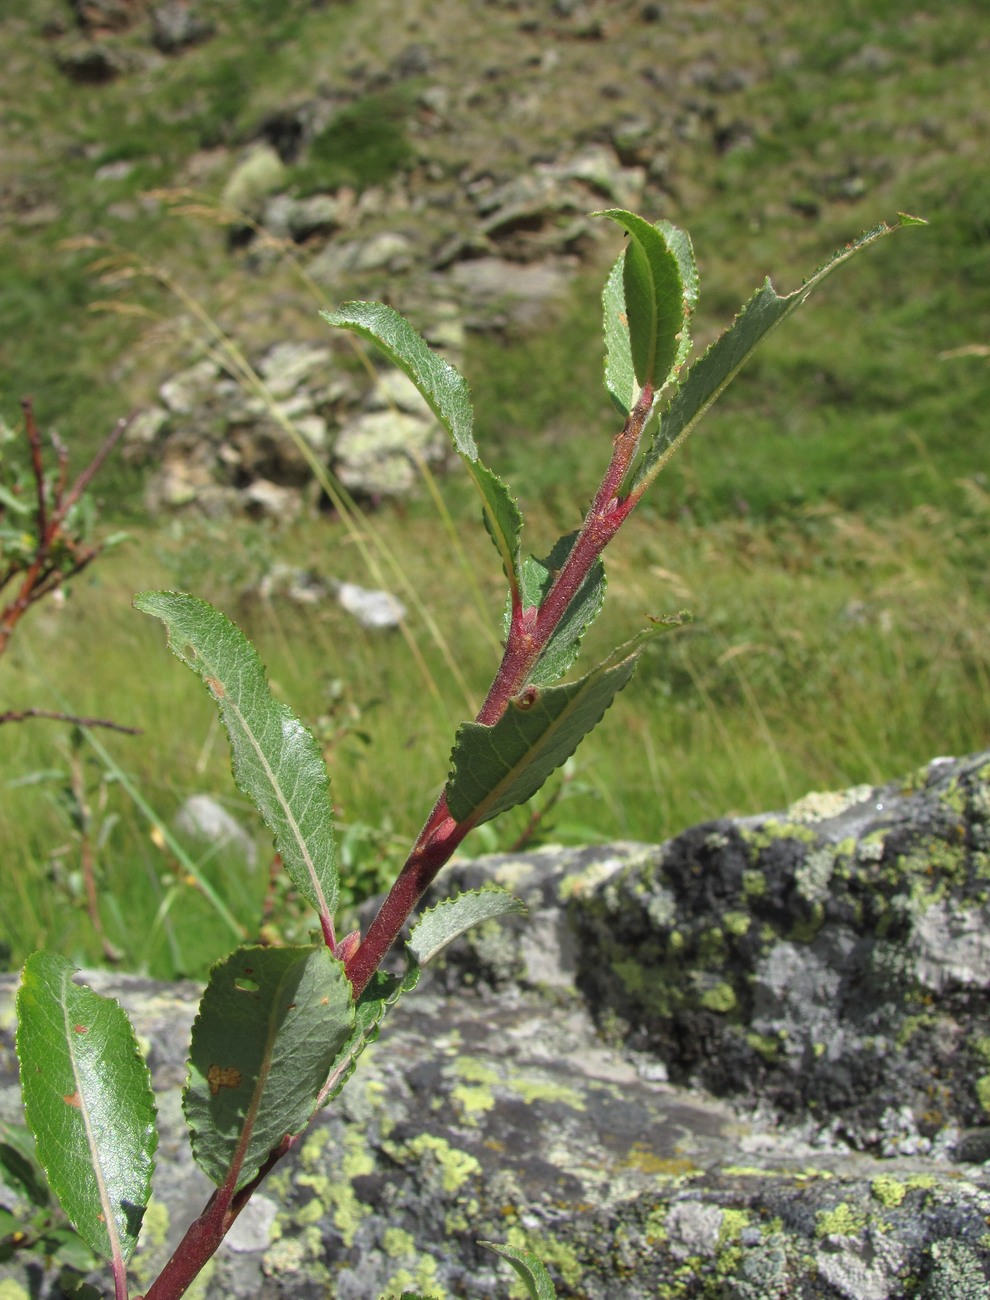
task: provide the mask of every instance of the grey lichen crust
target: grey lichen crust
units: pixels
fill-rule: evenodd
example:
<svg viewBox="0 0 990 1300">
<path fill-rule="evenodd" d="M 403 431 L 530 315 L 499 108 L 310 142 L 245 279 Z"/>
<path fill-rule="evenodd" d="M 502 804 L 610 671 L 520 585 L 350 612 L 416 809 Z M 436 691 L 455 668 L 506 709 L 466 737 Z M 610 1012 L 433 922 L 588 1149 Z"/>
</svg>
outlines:
<svg viewBox="0 0 990 1300">
<path fill-rule="evenodd" d="M 860 788 L 844 807 L 826 799 L 820 820 L 808 819 L 809 799 L 793 813 L 702 825 L 661 846 L 648 861 L 617 873 L 571 911 L 582 957 L 580 984 L 596 1014 L 636 1048 L 659 1054 L 673 1078 L 758 1104 L 781 1119 L 878 1154 L 928 1153 L 959 1142 L 980 1142 L 990 1104 L 990 754 L 937 761 L 913 776 L 878 789 Z"/>
<path fill-rule="evenodd" d="M 625 844 L 479 860 L 449 868 L 436 896 L 495 878 L 522 896 L 531 912 L 461 939 L 396 1012 L 339 1099 L 266 1183 L 199 1285 L 198 1297 L 372 1300 L 410 1289 L 439 1298 L 516 1296 L 511 1274 L 477 1240 L 510 1241 L 546 1260 L 562 1298 L 688 1300 L 971 1300 L 990 1295 L 990 1186 L 979 1081 L 990 1062 L 969 1039 L 984 1032 L 986 981 L 969 908 L 978 908 L 980 854 L 985 862 L 990 762 L 984 757 L 936 767 L 811 821 L 806 813 L 703 826 L 660 848 Z M 147 1244 L 134 1259 L 135 1290 L 146 1286 L 209 1189 L 190 1161 L 177 1099 L 194 1002 L 190 990 L 104 975 L 99 988 L 121 998 L 149 1052 L 164 1128 Z M 33 1274 L 16 1257 L 0 1266 L 2 1300 L 61 1295 L 55 1268 Z M 0 980 L 0 1119 L 16 1114 L 9 1003 L 14 980 Z M 938 1079 L 939 1121 L 913 1109 L 923 1079 Z M 706 1082 L 747 1103 L 743 1111 L 668 1076 Z M 934 851 L 925 869 L 916 855 L 940 841 L 962 850 L 950 868 Z M 863 1027 L 881 1024 L 893 1045 L 885 1057 Z M 847 1091 L 833 1083 L 845 1061 Z"/>
</svg>

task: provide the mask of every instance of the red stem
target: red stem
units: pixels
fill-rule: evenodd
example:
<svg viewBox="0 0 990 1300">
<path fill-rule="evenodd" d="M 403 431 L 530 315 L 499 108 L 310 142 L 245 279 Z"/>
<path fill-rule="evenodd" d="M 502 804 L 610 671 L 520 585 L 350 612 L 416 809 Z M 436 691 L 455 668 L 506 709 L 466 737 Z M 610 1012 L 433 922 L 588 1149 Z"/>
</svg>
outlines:
<svg viewBox="0 0 990 1300">
<path fill-rule="evenodd" d="M 598 557 L 636 504 L 638 496 L 619 500 L 617 494 L 635 456 L 653 405 L 653 390 L 647 385 L 614 443 L 612 457 L 594 501 L 564 565 L 538 609 L 513 609 L 510 630 L 499 669 L 476 721 L 483 725 L 494 725 L 522 687 Z M 412 851 L 363 940 L 345 968 L 356 998 L 364 990 L 422 895 L 473 826 L 472 821 L 454 822 L 442 793 L 418 838 Z"/>
<path fill-rule="evenodd" d="M 478 723 L 493 726 L 522 687 L 598 557 L 634 507 L 639 494 L 618 497 L 636 453 L 652 408 L 653 390 L 647 385 L 613 445 L 612 457 L 594 501 L 564 565 L 538 609 L 513 608 L 509 634 L 500 667 L 477 718 Z M 361 995 L 421 897 L 473 826 L 471 819 L 457 823 L 450 814 L 444 793 L 440 795 L 410 854 L 362 942 L 344 966 L 355 998 Z M 272 1167 L 295 1145 L 297 1137 L 286 1137 L 271 1153 L 254 1179 L 232 1197 L 224 1187 L 214 1194 L 203 1213 L 192 1225 L 144 1300 L 178 1300 L 216 1250 L 240 1209 Z"/>
</svg>

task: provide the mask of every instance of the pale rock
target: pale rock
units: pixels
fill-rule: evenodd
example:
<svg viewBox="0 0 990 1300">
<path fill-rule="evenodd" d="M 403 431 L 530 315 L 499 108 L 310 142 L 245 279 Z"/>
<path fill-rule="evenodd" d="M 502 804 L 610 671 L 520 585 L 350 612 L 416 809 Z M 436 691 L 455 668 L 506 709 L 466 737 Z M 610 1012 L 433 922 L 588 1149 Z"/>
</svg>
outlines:
<svg viewBox="0 0 990 1300">
<path fill-rule="evenodd" d="M 334 362 L 333 354 L 330 347 L 286 341 L 275 344 L 269 349 L 258 364 L 258 370 L 272 396 L 278 399 L 285 399 L 290 397 L 315 374 L 325 375 L 332 370 Z"/>
<path fill-rule="evenodd" d="M 418 481 L 417 460 L 421 459 L 430 466 L 441 464 L 447 455 L 447 440 L 434 420 L 427 420 L 402 411 L 384 410 L 367 412 L 356 417 L 339 432 L 334 445 L 334 468 L 341 480 L 351 491 L 370 496 L 396 496 L 408 493 Z"/>
<path fill-rule="evenodd" d="M 216 363 L 208 359 L 204 359 L 164 381 L 159 388 L 159 397 L 170 413 L 180 415 L 188 415 L 198 410 L 204 403 L 206 398 L 212 394 L 218 378 L 218 369 Z"/>
<path fill-rule="evenodd" d="M 336 598 L 341 607 L 369 631 L 396 628 L 406 616 L 406 609 L 395 596 L 388 592 L 364 588 L 351 582 L 342 582 L 335 585 Z"/>
<path fill-rule="evenodd" d="M 257 848 L 253 840 L 237 820 L 212 795 L 198 794 L 186 798 L 175 817 L 175 826 L 178 831 L 189 837 L 205 841 L 217 848 L 232 848 L 242 855 L 247 866 L 253 869 L 257 863 Z"/>
</svg>

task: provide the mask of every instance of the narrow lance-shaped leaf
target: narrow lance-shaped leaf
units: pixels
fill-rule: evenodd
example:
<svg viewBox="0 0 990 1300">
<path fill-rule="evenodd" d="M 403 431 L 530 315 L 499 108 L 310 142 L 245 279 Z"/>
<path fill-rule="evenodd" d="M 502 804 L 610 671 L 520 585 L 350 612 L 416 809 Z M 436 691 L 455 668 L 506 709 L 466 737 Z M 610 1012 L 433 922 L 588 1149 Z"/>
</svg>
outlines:
<svg viewBox="0 0 990 1300">
<path fill-rule="evenodd" d="M 449 813 L 458 823 L 481 824 L 514 806 L 526 802 L 573 753 L 584 736 L 595 727 L 614 698 L 631 677 L 638 656 L 621 651 L 576 682 L 554 687 L 527 686 L 511 701 L 500 719 L 492 726 L 466 722 L 458 728 L 451 757 L 451 771 L 445 791 Z"/>
<path fill-rule="evenodd" d="M 407 947 L 420 965 L 425 965 L 451 942 L 469 929 L 483 921 L 527 910 L 522 902 L 503 889 L 492 887 L 466 892 L 444 900 L 424 913 L 412 929 Z"/>
<path fill-rule="evenodd" d="M 352 301 L 344 303 L 336 311 L 320 313 L 331 326 L 347 329 L 374 343 L 409 377 L 450 436 L 456 450 L 464 460 L 483 503 L 486 526 L 502 559 L 504 569 L 514 591 L 517 583 L 517 566 L 521 516 L 504 482 L 480 461 L 473 433 L 474 414 L 467 383 L 454 366 L 434 352 L 423 337 L 393 308 L 377 302 Z"/>
<path fill-rule="evenodd" d="M 585 579 L 574 596 L 531 672 L 529 681 L 537 686 L 550 685 L 565 674 L 577 657 L 584 634 L 603 609 L 607 584 L 604 566 L 600 556 L 596 558 Z M 521 565 L 522 602 L 524 607 L 538 607 L 549 591 L 557 573 L 566 560 L 578 535 L 575 531 L 559 539 L 544 561 L 530 556 Z M 505 631 L 508 636 L 511 603 L 505 613 Z"/>
<path fill-rule="evenodd" d="M 688 238 L 668 223 L 653 225 L 633 213 L 617 208 L 599 213 L 623 226 L 631 238 L 623 256 L 624 321 L 628 329 L 632 366 L 638 383 L 660 391 L 685 355 L 686 323 L 698 289 Z M 606 341 L 609 353 L 606 369 L 606 385 L 618 405 L 625 406 L 625 364 L 621 334 L 614 329 L 617 288 L 611 277 L 606 286 Z M 615 392 L 609 378 L 614 375 Z"/>
<path fill-rule="evenodd" d="M 286 1135 L 298 1134 L 310 1120 L 334 1061 L 353 1029 L 354 1013 L 351 990 L 342 966 L 323 946 L 297 948 L 241 948 L 214 967 L 193 1028 L 189 1079 L 182 1103 L 192 1132 L 193 1155 L 201 1168 L 219 1186 L 230 1180 L 237 1189 L 252 1179 L 268 1155 Z"/>
<path fill-rule="evenodd" d="M 733 323 L 688 371 L 672 399 L 669 408 L 661 417 L 659 430 L 643 458 L 633 483 L 633 491 L 640 492 L 654 479 L 680 442 L 690 433 L 710 406 L 735 376 L 760 342 L 789 315 L 806 301 L 813 289 L 838 267 L 878 239 L 903 225 L 925 224 L 916 218 L 901 216 L 898 227 L 883 223 L 837 252 L 798 289 L 787 295 L 778 295 L 769 279 L 746 303 Z"/>
<path fill-rule="evenodd" d="M 517 504 L 503 481 L 479 461 L 468 464 L 468 470 L 483 501 L 485 526 L 494 543 L 502 561 L 503 571 L 509 582 L 513 594 L 518 590 L 519 553 L 522 517 Z"/>
<path fill-rule="evenodd" d="M 154 1099 L 147 1067 L 140 1055 L 130 1022 L 118 1003 L 73 982 L 74 966 L 58 954 L 36 953 L 26 961 L 17 1001 L 17 1044 L 26 1119 L 34 1135 L 39 1159 L 55 1195 L 79 1233 L 93 1251 L 111 1262 L 118 1273 L 135 1248 L 150 1190 L 156 1140 Z"/>
<path fill-rule="evenodd" d="M 332 918 L 338 898 L 338 878 L 327 773 L 320 748 L 312 735 L 286 706 L 274 699 L 263 666 L 252 644 L 227 617 L 203 600 L 178 592 L 145 592 L 135 598 L 135 607 L 164 621 L 171 650 L 205 682 L 217 704 L 231 744 L 233 773 L 240 788 L 252 798 L 272 832 L 285 869 L 298 889 L 317 908 L 326 931 L 332 933 Z"/>
<path fill-rule="evenodd" d="M 478 1244 L 495 1252 L 507 1260 L 523 1280 L 531 1300 L 556 1300 L 556 1292 L 551 1278 L 547 1270 L 537 1255 L 524 1249 L 480 1240 Z"/>
</svg>

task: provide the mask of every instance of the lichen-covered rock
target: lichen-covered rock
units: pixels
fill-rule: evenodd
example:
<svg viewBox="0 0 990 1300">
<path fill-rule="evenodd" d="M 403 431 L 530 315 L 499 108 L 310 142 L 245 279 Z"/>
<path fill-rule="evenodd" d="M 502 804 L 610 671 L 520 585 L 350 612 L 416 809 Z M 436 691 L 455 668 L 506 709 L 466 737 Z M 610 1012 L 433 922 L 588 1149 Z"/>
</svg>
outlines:
<svg viewBox="0 0 990 1300">
<path fill-rule="evenodd" d="M 881 788 L 862 787 L 839 795 L 809 797 L 783 814 L 712 823 L 692 829 L 611 878 L 575 908 L 582 958 L 579 979 L 601 1021 L 620 1031 L 632 1046 L 658 1053 L 674 1078 L 768 1107 L 775 1115 L 877 1153 L 924 1152 L 959 1139 L 959 1130 L 987 1126 L 990 1113 L 990 753 L 961 760 L 938 760 L 913 776 Z"/>
<path fill-rule="evenodd" d="M 915 781 L 793 808 L 785 819 L 717 823 L 657 847 L 627 844 L 491 857 L 448 867 L 436 895 L 496 879 L 527 902 L 530 915 L 485 925 L 450 948 L 392 1015 L 341 1096 L 264 1185 L 201 1280 L 199 1297 L 324 1297 L 369 1300 L 411 1289 L 440 1298 L 521 1295 L 510 1272 L 478 1240 L 509 1241 L 537 1252 L 550 1268 L 562 1300 L 970 1300 L 990 1294 L 990 1179 L 981 1145 L 896 1141 L 866 1153 L 835 1142 L 816 1149 L 807 1132 L 668 1081 L 664 1066 L 700 1077 L 737 1033 L 767 1069 L 742 1078 L 745 1052 L 736 1048 L 743 1097 L 779 1103 L 784 1078 L 795 1121 L 803 1119 L 801 1087 L 750 1044 L 740 1015 L 749 981 L 738 950 L 710 938 L 726 994 L 693 955 L 720 915 L 722 931 L 740 940 L 755 924 L 766 941 L 748 967 L 778 992 L 761 1017 L 789 1004 L 784 978 L 792 957 L 813 953 L 846 1040 L 869 1052 L 856 1015 L 897 1001 L 891 988 L 928 990 L 927 1013 L 937 1023 L 950 1013 L 958 1033 L 934 1035 L 951 1092 L 963 1073 L 943 1045 L 954 1040 L 963 1056 L 979 1019 L 983 950 L 967 920 L 986 826 L 987 757 L 935 765 Z M 189 1157 L 178 1099 L 197 989 L 96 972 L 93 983 L 125 1004 L 147 1051 L 159 1102 L 162 1141 L 142 1246 L 131 1265 L 135 1288 L 147 1286 L 210 1188 Z M 15 977 L 0 977 L 0 1121 L 18 1114 L 11 1006 Z M 15 1254 L 0 1266 L 0 1280 L 41 1298 L 62 1295 L 54 1265 L 45 1270 Z M 863 877 L 824 868 L 810 854 L 835 840 L 852 859 L 883 815 L 882 846 L 865 849 Z M 966 844 L 962 861 L 943 874 L 911 864 L 916 846 L 941 838 Z M 893 1110 L 924 1068 L 921 1056 L 907 1052 L 882 1073 Z M 875 913 L 873 944 L 915 953 L 915 965 L 850 959 Z M 802 1031 L 794 1007 L 792 1033 L 820 1034 L 827 1025 L 819 984 L 807 978 L 808 1024 Z M 850 1061 L 849 1089 L 862 1085 L 861 1105 L 875 1106 L 882 1082 Z M 707 1028 L 677 1055 L 671 1026 L 692 1014 Z M 744 928 L 739 887 L 743 879 L 765 910 Z M 657 946 L 676 924 L 683 936 L 681 968 Z M 909 923 L 881 924 L 889 906 L 904 894 Z M 850 971 L 857 972 L 859 998 L 843 992 Z M 850 1136 L 859 1111 L 838 1111 Z M 857 938 L 824 942 L 832 926 Z M 820 1107 L 809 1112 L 819 1130 L 827 1123 Z M 0 1205 L 17 1199 L 0 1185 Z"/>
</svg>

